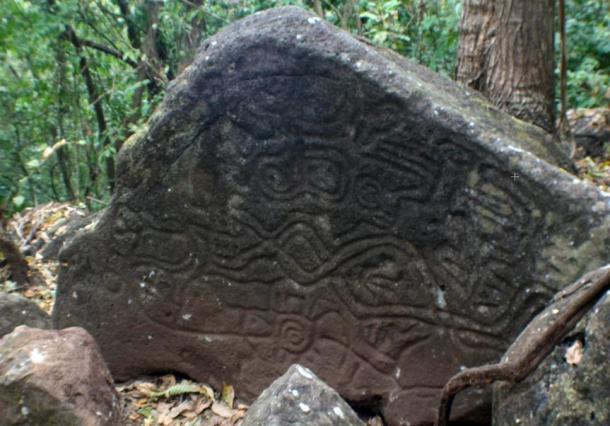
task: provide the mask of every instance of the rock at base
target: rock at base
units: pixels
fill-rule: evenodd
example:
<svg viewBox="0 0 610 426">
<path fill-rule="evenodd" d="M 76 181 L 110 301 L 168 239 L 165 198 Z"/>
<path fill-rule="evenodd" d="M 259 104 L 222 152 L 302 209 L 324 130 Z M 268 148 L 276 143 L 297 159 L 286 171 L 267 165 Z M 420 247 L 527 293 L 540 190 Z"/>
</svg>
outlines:
<svg viewBox="0 0 610 426">
<path fill-rule="evenodd" d="M 504 382 L 494 387 L 494 425 L 501 426 L 515 425 L 530 426 L 542 425 L 553 426 L 600 426 L 610 424 L 610 293 L 606 293 L 601 299 L 579 323 L 569 335 L 526 380 L 512 387 Z"/>
<path fill-rule="evenodd" d="M 286 373 L 271 384 L 252 405 L 243 421 L 242 426 L 281 426 L 286 425 L 301 426 L 364 426 L 364 422 L 360 420 L 350 407 L 334 390 L 321 380 L 310 370 L 297 364 L 296 364 L 290 367 Z"/>
<path fill-rule="evenodd" d="M 577 109 L 568 111 L 567 116 L 576 144 L 583 150 L 585 155 L 596 157 L 601 157 L 610 153 L 610 122 L 610 108 Z"/>
<path fill-rule="evenodd" d="M 108 426 L 120 424 L 120 409 L 119 398 L 112 385 L 112 378 L 93 338 L 82 328 L 72 328 L 61 330 L 43 330 L 20 326 L 0 340 L 0 417 L 3 426 L 19 425 L 42 426 Z"/>
<path fill-rule="evenodd" d="M 14 294 L 0 293 L 0 337 L 1 337 L 13 331 L 18 325 L 25 325 L 36 328 L 47 329 L 51 329 L 51 317 L 45 312 L 35 303 L 18 294 Z"/>
</svg>

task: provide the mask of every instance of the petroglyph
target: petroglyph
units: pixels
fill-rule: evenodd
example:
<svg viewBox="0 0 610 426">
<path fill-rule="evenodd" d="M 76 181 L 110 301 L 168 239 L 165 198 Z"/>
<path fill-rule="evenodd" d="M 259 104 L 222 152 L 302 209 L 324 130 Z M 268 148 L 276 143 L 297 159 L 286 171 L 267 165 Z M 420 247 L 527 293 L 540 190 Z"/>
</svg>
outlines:
<svg viewBox="0 0 610 426">
<path fill-rule="evenodd" d="M 215 37 L 216 45 L 203 46 L 196 61 L 174 84 L 164 104 L 149 125 L 148 132 L 122 151 L 117 194 L 95 229 L 80 237 L 61 254 L 64 264 L 54 318 L 58 326 L 83 325 L 96 337 L 116 377 L 125 378 L 145 372 L 173 369 L 200 379 L 236 384 L 242 398 L 251 399 L 295 362 L 309 367 L 351 401 L 380 400 L 388 424 L 420 424 L 432 420 L 440 388 L 459 368 L 496 360 L 519 331 L 562 282 L 540 276 L 540 262 L 559 262 L 561 257 L 537 259 L 546 247 L 561 247 L 574 275 L 589 262 L 602 262 L 609 245 L 608 240 L 589 250 L 586 258 L 550 239 L 549 235 L 585 235 L 607 218 L 609 203 L 594 214 L 587 206 L 608 199 L 558 170 L 535 130 L 470 102 L 448 82 L 374 50 L 321 22 L 310 26 L 307 13 L 295 8 L 284 8 L 251 17 Z M 547 163 L 524 151 L 506 149 L 509 143 L 536 148 Z M 453 410 L 460 416 L 468 416 L 466 406 L 482 404 L 476 395 Z M 522 156 L 518 180 L 511 179 L 516 155 Z M 512 130 L 521 132 L 522 141 L 511 140 Z M 490 143 L 502 134 L 507 145 Z M 355 67 L 358 58 L 374 67 Z M 547 186 L 546 180 L 560 181 L 559 188 Z M 476 117 L 478 131 L 465 124 Z M 273 30 L 276 20 L 281 21 L 282 33 Z M 531 162 L 542 170 L 527 172 Z M 296 45 L 295 31 L 303 37 Z"/>
</svg>

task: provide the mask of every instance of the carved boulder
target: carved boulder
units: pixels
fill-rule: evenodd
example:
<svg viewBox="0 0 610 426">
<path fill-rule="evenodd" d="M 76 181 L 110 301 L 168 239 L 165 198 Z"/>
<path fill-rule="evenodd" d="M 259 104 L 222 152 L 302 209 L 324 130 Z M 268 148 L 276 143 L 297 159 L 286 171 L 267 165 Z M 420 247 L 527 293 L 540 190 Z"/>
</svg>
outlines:
<svg viewBox="0 0 610 426">
<path fill-rule="evenodd" d="M 130 139 L 120 153 L 116 193 L 100 219 L 61 252 L 62 265 L 53 322 L 59 327 L 82 325 L 96 338 L 115 377 L 120 380 L 155 371 L 175 370 L 199 380 L 235 384 L 240 397 L 250 401 L 295 362 L 311 368 L 348 401 L 382 412 L 389 425 L 429 423 L 434 418 L 440 387 L 458 369 L 497 360 L 518 332 L 559 287 L 607 261 L 610 250 L 610 197 L 566 172 L 563 157 L 544 133 L 497 111 L 478 96 L 397 55 L 362 42 L 298 8 L 288 7 L 255 14 L 225 29 L 202 45 L 193 64 L 171 84 L 165 100 L 144 130 Z M 481 407 L 488 407 L 489 394 L 474 393 L 455 402 L 455 417 L 474 420 Z"/>
</svg>

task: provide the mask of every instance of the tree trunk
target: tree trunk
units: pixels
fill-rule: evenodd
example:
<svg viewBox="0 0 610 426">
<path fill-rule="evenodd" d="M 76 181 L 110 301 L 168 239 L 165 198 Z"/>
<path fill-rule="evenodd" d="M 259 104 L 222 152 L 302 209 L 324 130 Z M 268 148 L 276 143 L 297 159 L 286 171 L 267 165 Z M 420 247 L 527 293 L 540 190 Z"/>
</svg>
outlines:
<svg viewBox="0 0 610 426">
<path fill-rule="evenodd" d="M 495 105 L 516 117 L 539 126 L 551 133 L 554 129 L 554 47 L 553 43 L 554 31 L 554 0 L 464 0 L 464 11 L 460 25 L 460 38 L 457 62 L 457 80 L 483 93 Z"/>
<path fill-rule="evenodd" d="M 82 50 L 82 44 L 71 26 L 66 25 L 66 35 L 73 45 L 75 49 L 76 53 L 79 58 L 79 68 L 85 82 L 88 94 L 90 104 L 94 110 L 98 126 L 98 133 L 104 147 L 110 146 L 110 139 L 107 134 L 107 125 L 101 101 L 97 88 L 94 83 L 90 70 L 87 58 Z M 109 155 L 106 159 L 106 170 L 108 182 L 111 192 L 114 188 L 115 180 L 115 164 L 113 155 Z M 92 186 L 94 186 L 97 175 L 92 176 Z"/>
<path fill-rule="evenodd" d="M 66 88 L 66 59 L 61 40 L 58 40 L 56 48 L 57 70 L 57 82 L 58 86 L 57 107 L 57 122 L 60 138 L 66 138 L 64 127 L 64 118 L 67 114 L 68 109 L 64 99 L 68 96 Z M 70 156 L 66 144 L 57 148 L 56 153 L 61 174 L 68 200 L 72 201 L 76 198 L 74 189 L 72 185 L 69 163 Z M 57 143 L 57 140 L 53 140 L 53 143 Z"/>
</svg>

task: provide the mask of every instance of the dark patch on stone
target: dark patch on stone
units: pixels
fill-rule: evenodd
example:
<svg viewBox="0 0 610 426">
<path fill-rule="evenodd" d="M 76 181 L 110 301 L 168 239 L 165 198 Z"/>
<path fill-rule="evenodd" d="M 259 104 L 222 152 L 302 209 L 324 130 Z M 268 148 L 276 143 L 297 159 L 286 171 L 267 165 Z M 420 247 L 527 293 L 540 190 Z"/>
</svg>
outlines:
<svg viewBox="0 0 610 426">
<path fill-rule="evenodd" d="M 580 109 L 572 110 L 568 111 L 567 118 L 571 129 L 572 135 L 578 147 L 580 147 L 585 155 L 604 158 L 610 155 L 610 108 Z"/>
<path fill-rule="evenodd" d="M 51 317 L 34 302 L 18 294 L 14 294 L 0 293 L 0 337 L 13 331 L 18 325 L 25 325 L 36 328 L 47 329 L 51 328 Z"/>
<path fill-rule="evenodd" d="M 460 368 L 497 361 L 513 338 L 561 285 L 608 261 L 610 246 L 610 198 L 557 167 L 568 164 L 543 132 L 497 111 L 478 96 L 397 55 L 371 47 L 300 9 L 289 7 L 264 12 L 239 21 L 206 42 L 194 62 L 174 83 L 146 130 L 129 141 L 119 155 L 117 193 L 95 227 L 76 237 L 61 253 L 62 265 L 54 316 L 56 326 L 83 325 L 96 337 L 115 377 L 125 379 L 160 369 L 170 369 L 213 384 L 234 383 L 243 398 L 250 401 L 294 362 L 309 366 L 349 401 L 366 401 L 381 395 L 384 418 L 393 426 L 405 420 L 413 425 L 429 423 L 434 417 L 441 386 Z M 473 392 L 455 403 L 456 419 L 470 420 L 489 403 L 489 393 Z"/>
</svg>

